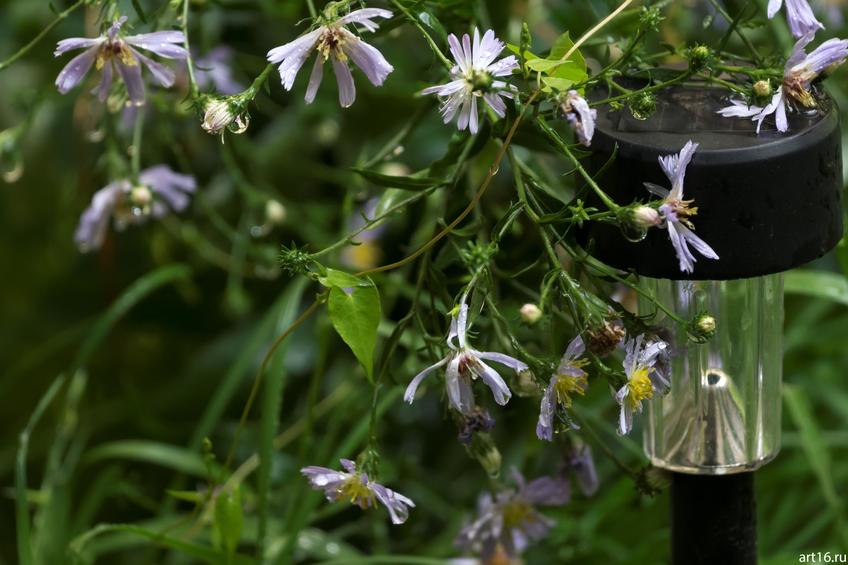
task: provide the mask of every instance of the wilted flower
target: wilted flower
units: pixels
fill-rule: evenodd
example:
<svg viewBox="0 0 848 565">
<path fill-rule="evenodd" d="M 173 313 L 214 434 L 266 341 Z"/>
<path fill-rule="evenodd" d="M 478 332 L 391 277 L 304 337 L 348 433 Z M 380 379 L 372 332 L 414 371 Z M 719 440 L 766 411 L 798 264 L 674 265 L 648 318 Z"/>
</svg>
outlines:
<svg viewBox="0 0 848 565">
<path fill-rule="evenodd" d="M 101 101 L 105 101 L 108 95 L 115 70 L 119 74 L 126 87 L 129 100 L 133 105 L 143 105 L 145 96 L 140 63 L 144 64 L 158 83 L 167 88 L 173 85 L 175 76 L 171 69 L 143 55 L 138 49 L 146 50 L 165 58 L 174 59 L 185 59 L 188 53 L 180 44 L 185 42 L 184 34 L 179 31 L 160 31 L 130 36 L 120 36 L 119 31 L 128 18 L 122 17 L 110 26 L 106 33 L 97 38 L 69 38 L 59 42 L 53 56 L 58 56 L 70 50 L 86 49 L 83 53 L 73 58 L 60 72 L 55 83 L 60 93 L 64 95 L 81 81 L 93 65 L 102 72 L 101 82 L 93 91 Z"/>
<path fill-rule="evenodd" d="M 562 103 L 561 108 L 575 133 L 582 144 L 588 147 L 591 143 L 594 134 L 595 126 L 595 121 L 597 117 L 597 110 L 590 108 L 588 102 L 574 90 L 570 90 Z"/>
<path fill-rule="evenodd" d="M 703 256 L 710 259 L 719 259 L 715 251 L 692 231 L 694 227 L 690 218 L 697 214 L 697 208 L 691 206 L 694 200 L 683 200 L 683 188 L 686 169 L 699 145 L 689 140 L 679 154 L 659 157 L 659 163 L 672 185 L 671 191 L 651 183 L 644 183 L 647 189 L 654 194 L 665 199 L 659 210 L 678 258 L 681 271 L 690 274 L 693 270 L 696 259 L 689 249 L 689 244 Z"/>
<path fill-rule="evenodd" d="M 198 88 L 204 90 L 212 86 L 217 93 L 225 95 L 232 95 L 242 92 L 245 87 L 233 78 L 231 63 L 233 52 L 229 47 L 219 46 L 214 48 L 205 55 L 195 60 L 195 77 Z"/>
<path fill-rule="evenodd" d="M 373 20 L 377 18 L 390 18 L 393 14 L 388 10 L 372 8 L 367 8 L 353 11 L 343 17 L 337 18 L 331 14 L 324 16 L 319 27 L 291 42 L 270 50 L 267 55 L 268 62 L 279 65 L 279 71 L 283 87 L 287 90 L 291 90 L 298 72 L 314 50 L 318 52 L 306 92 L 305 99 L 308 104 L 313 102 L 322 81 L 324 63 L 331 60 L 339 89 L 339 100 L 341 107 L 348 108 L 354 103 L 356 96 L 355 84 L 348 63 L 349 59 L 362 71 L 374 86 L 381 86 L 387 77 L 394 69 L 377 49 L 364 42 L 344 26 L 351 24 L 360 24 L 370 32 L 376 31 L 379 27 Z"/>
<path fill-rule="evenodd" d="M 494 428 L 496 421 L 487 410 L 477 408 L 469 415 L 461 415 L 461 424 L 458 436 L 459 442 L 465 445 L 470 445 L 473 439 L 475 433 L 485 433 L 490 431 Z"/>
<path fill-rule="evenodd" d="M 644 335 L 639 335 L 633 340 L 629 340 L 625 346 L 626 353 L 623 365 L 628 381 L 615 393 L 615 399 L 621 407 L 618 432 L 622 435 L 628 434 L 632 428 L 633 414 L 642 412 L 642 402 L 652 398 L 655 393 L 664 394 L 670 386 L 668 378 L 667 368 L 663 366 L 664 361 L 663 356 L 667 354 L 668 344 L 661 340 L 646 339 Z"/>
<path fill-rule="evenodd" d="M 247 130 L 249 123 L 249 118 L 246 113 L 241 112 L 237 103 L 225 98 L 209 97 L 205 105 L 204 116 L 201 125 L 206 132 L 212 134 L 223 133 L 226 128 L 236 134 L 241 134 Z"/>
<path fill-rule="evenodd" d="M 603 324 L 596 327 L 592 327 L 586 330 L 586 347 L 592 353 L 601 357 L 607 356 L 615 350 L 619 346 L 626 335 L 626 330 L 620 319 L 605 319 Z"/>
<path fill-rule="evenodd" d="M 820 74 L 833 65 L 841 64 L 848 56 L 848 40 L 831 39 L 826 41 L 810 53 L 805 54 L 805 47 L 815 38 L 812 32 L 797 41 L 792 54 L 785 64 L 783 83 L 774 94 L 770 103 L 764 107 L 749 104 L 739 100 L 731 100 L 732 105 L 717 111 L 724 117 L 748 117 L 757 123 L 757 132 L 759 133 L 764 119 L 774 113 L 777 131 L 788 132 L 787 111 L 793 111 L 792 100 L 808 108 L 816 107 L 817 103 L 811 91 L 811 84 Z"/>
<path fill-rule="evenodd" d="M 402 524 L 407 520 L 410 508 L 416 507 L 412 500 L 381 485 L 370 480 L 367 474 L 363 472 L 357 472 L 355 463 L 347 459 L 340 459 L 344 471 L 338 471 L 324 467 L 310 466 L 301 469 L 301 473 L 308 479 L 312 487 L 317 490 L 323 490 L 327 500 L 334 502 L 339 500 L 346 499 L 363 509 L 367 509 L 374 506 L 377 501 L 388 510 L 393 524 Z"/>
<path fill-rule="evenodd" d="M 817 20 L 809 4 L 808 0 L 785 0 L 786 6 L 788 24 L 793 35 L 797 38 L 803 37 L 810 33 L 815 34 L 817 30 L 824 29 L 824 25 Z M 784 4 L 784 0 L 769 0 L 767 10 L 768 18 L 772 19 Z"/>
<path fill-rule="evenodd" d="M 519 373 L 529 368 L 526 364 L 505 354 L 494 352 L 479 352 L 468 345 L 466 336 L 467 328 L 468 308 L 466 302 L 467 295 L 463 295 L 458 311 L 451 319 L 450 331 L 446 341 L 450 351 L 445 358 L 416 375 L 407 387 L 404 397 L 405 401 L 411 404 L 414 400 L 417 389 L 424 378 L 436 369 L 446 365 L 446 388 L 451 407 L 463 414 L 468 415 L 472 414 L 475 404 L 472 383 L 474 379 L 480 378 L 491 390 L 498 405 L 505 405 L 511 397 L 511 391 L 498 373 L 483 361 L 488 360 L 507 366 Z"/>
<path fill-rule="evenodd" d="M 458 535 L 457 544 L 465 550 L 479 554 L 485 563 L 495 563 L 496 556 L 503 559 L 516 558 L 528 548 L 530 544 L 545 537 L 554 522 L 537 511 L 536 506 L 563 506 L 569 502 L 571 494 L 570 482 L 564 477 L 542 477 L 527 483 L 523 476 L 513 468 L 513 478 L 518 490 L 509 489 L 498 493 L 494 497 L 488 493 L 481 496 L 478 505 L 478 518 L 464 527 Z"/>
<path fill-rule="evenodd" d="M 503 118 L 506 113 L 506 106 L 502 98 L 513 98 L 514 87 L 497 78 L 510 76 L 519 66 L 516 56 L 511 56 L 495 61 L 506 45 L 496 37 L 493 30 L 487 30 L 481 39 L 479 32 L 475 27 L 473 41 L 467 33 L 462 37 L 462 42 L 452 33 L 448 38 L 449 46 L 456 65 L 451 70 L 451 82 L 422 90 L 423 95 L 436 94 L 442 101 L 441 112 L 445 124 L 450 123 L 459 115 L 457 126 L 459 130 L 469 129 L 473 135 L 479 131 L 479 118 L 478 99 L 482 98 L 498 117 Z"/>
<path fill-rule="evenodd" d="M 135 185 L 128 180 L 122 180 L 111 183 L 94 194 L 90 205 L 83 213 L 76 231 L 75 240 L 81 251 L 86 252 L 100 248 L 105 238 L 106 232 L 111 219 L 118 230 L 123 230 L 129 225 L 145 223 L 149 217 L 161 218 L 171 211 L 179 212 L 185 209 L 191 200 L 188 194 L 196 191 L 196 182 L 192 176 L 180 174 L 173 171 L 166 165 L 158 165 L 142 171 L 137 178 L 140 184 Z"/>
<path fill-rule="evenodd" d="M 569 344 L 560 362 L 557 372 L 552 376 L 543 396 L 536 431 L 537 436 L 540 440 L 553 441 L 554 419 L 558 406 L 568 410 L 572 405 L 573 394 L 584 395 L 588 387 L 587 372 L 583 369 L 590 361 L 581 358 L 585 351 L 585 346 L 582 338 L 577 335 Z"/>
</svg>

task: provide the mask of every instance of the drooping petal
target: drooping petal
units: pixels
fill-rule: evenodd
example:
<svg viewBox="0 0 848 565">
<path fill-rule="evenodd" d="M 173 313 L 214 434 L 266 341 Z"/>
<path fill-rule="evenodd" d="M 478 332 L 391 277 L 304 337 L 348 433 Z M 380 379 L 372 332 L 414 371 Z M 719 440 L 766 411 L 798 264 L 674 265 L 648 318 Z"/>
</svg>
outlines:
<svg viewBox="0 0 848 565">
<path fill-rule="evenodd" d="M 731 100 L 731 106 L 728 106 L 717 111 L 717 113 L 723 117 L 730 118 L 730 117 L 743 118 L 748 118 L 757 115 L 762 112 L 763 108 L 755 105 L 750 105 L 743 101 L 737 100 Z"/>
<path fill-rule="evenodd" d="M 526 370 L 529 368 L 527 364 L 506 354 L 495 352 L 482 352 L 474 351 L 474 355 L 480 359 L 493 361 L 511 368 L 517 372 L 521 372 Z"/>
<path fill-rule="evenodd" d="M 556 396 L 554 390 L 554 384 L 557 377 L 552 377 L 550 383 L 546 388 L 541 401 L 539 416 L 536 429 L 536 434 L 538 439 L 549 442 L 553 440 L 553 419 L 556 409 Z"/>
<path fill-rule="evenodd" d="M 785 0 L 787 18 L 790 29 L 793 35 L 797 38 L 820 29 L 824 29 L 824 25 L 816 19 L 808 0 Z"/>
<path fill-rule="evenodd" d="M 457 355 L 452 358 L 448 364 L 445 379 L 449 402 L 454 409 L 463 414 L 469 415 L 473 412 L 474 402 L 473 391 L 470 383 L 467 378 L 460 375 L 459 368 L 462 355 Z"/>
<path fill-rule="evenodd" d="M 466 348 L 467 342 L 468 308 L 466 301 L 468 295 L 463 295 L 460 305 L 458 314 L 456 318 L 456 335 L 459 346 L 462 349 Z"/>
<path fill-rule="evenodd" d="M 480 362 L 478 367 L 473 368 L 477 374 L 490 389 L 497 404 L 502 405 L 506 405 L 511 398 L 512 394 L 509 388 L 504 380 L 495 370 L 484 363 Z"/>
<path fill-rule="evenodd" d="M 503 51 L 505 44 L 496 37 L 493 30 L 487 30 L 481 39 L 479 39 L 479 32 L 476 28 L 474 31 L 475 37 L 474 45 L 475 47 L 473 57 L 474 67 L 480 69 L 487 69 L 499 54 Z M 493 70 L 489 69 L 490 73 Z"/>
<path fill-rule="evenodd" d="M 776 105 L 775 112 L 775 121 L 776 127 L 780 133 L 785 133 L 789 129 L 785 103 L 781 97 L 781 101 Z M 758 125 L 758 133 L 759 131 L 759 123 Z"/>
<path fill-rule="evenodd" d="M 171 31 L 161 31 L 124 37 L 124 41 L 129 44 L 141 49 L 143 49 L 165 58 L 174 59 L 186 59 L 188 54 L 183 45 L 185 41 L 185 37 L 182 31 L 169 30 Z"/>
<path fill-rule="evenodd" d="M 381 86 L 387 77 L 394 69 L 377 49 L 345 30 L 343 32 L 347 40 L 344 44 L 344 48 L 345 52 L 359 69 L 361 69 L 371 83 L 375 86 Z"/>
<path fill-rule="evenodd" d="M 463 100 L 462 106 L 460 110 L 459 117 L 457 124 L 457 128 L 461 131 L 463 131 L 467 129 L 469 125 L 471 112 L 471 99 L 473 99 L 473 96 L 469 96 Z"/>
<path fill-rule="evenodd" d="M 108 96 L 113 80 L 113 64 L 111 61 L 107 61 L 102 70 L 102 76 L 99 85 L 92 90 L 92 94 L 95 94 L 101 102 L 105 102 Z"/>
<path fill-rule="evenodd" d="M 174 85 L 175 78 L 175 74 L 170 68 L 147 57 L 137 51 L 132 50 L 135 57 L 148 68 L 156 81 L 165 88 L 169 88 Z"/>
<path fill-rule="evenodd" d="M 322 27 L 308 33 L 289 43 L 270 50 L 267 54 L 267 60 L 272 63 L 276 64 L 280 64 L 278 69 L 281 77 L 281 81 L 285 90 L 291 90 L 298 72 L 314 49 L 321 35 L 326 29 Z"/>
<path fill-rule="evenodd" d="M 471 134 L 476 135 L 479 130 L 479 117 L 477 101 L 478 97 L 472 95 L 471 100 L 471 107 L 469 117 L 469 130 Z"/>
<path fill-rule="evenodd" d="M 681 227 L 679 223 L 670 221 L 666 223 L 670 240 L 677 256 L 679 263 L 679 267 L 682 272 L 689 273 L 693 272 L 695 259 L 687 247 L 686 243 L 677 230 L 677 228 Z"/>
<path fill-rule="evenodd" d="M 498 93 L 487 93 L 483 95 L 484 99 L 489 106 L 499 118 L 505 117 L 506 113 L 506 105 L 503 101 L 501 97 Z"/>
<path fill-rule="evenodd" d="M 451 53 L 458 66 L 460 71 L 465 75 L 470 69 L 469 63 L 466 59 L 462 46 L 456 35 L 450 34 L 448 37 L 448 42 Z"/>
<path fill-rule="evenodd" d="M 90 69 L 96 59 L 98 54 L 99 46 L 94 46 L 73 58 L 60 72 L 55 82 L 56 87 L 61 94 L 66 94 L 82 80 Z"/>
<path fill-rule="evenodd" d="M 350 70 L 346 62 L 343 62 L 335 58 L 332 58 L 333 69 L 337 80 L 339 91 L 339 102 L 342 108 L 348 108 L 354 104 L 356 97 L 356 87 Z"/>
<path fill-rule="evenodd" d="M 633 412 L 626 399 L 629 392 L 629 385 L 626 385 L 620 389 L 616 395 L 616 400 L 620 405 L 619 420 L 618 435 L 628 435 L 632 429 L 633 419 Z"/>
<path fill-rule="evenodd" d="M 713 249 L 690 229 L 684 225 L 680 224 L 677 228 L 684 240 L 703 256 L 710 259 L 718 260 L 720 258 Z"/>
<path fill-rule="evenodd" d="M 95 193 L 89 206 L 82 214 L 74 236 L 74 240 L 82 252 L 87 252 L 98 249 L 102 246 L 115 207 L 123 196 L 125 189 L 124 184 L 115 182 L 108 185 Z"/>
<path fill-rule="evenodd" d="M 309 83 L 306 91 L 305 98 L 306 103 L 310 104 L 314 101 L 323 78 L 323 68 L 325 60 L 320 54 L 315 60 L 312 72 L 310 76 Z"/>
<path fill-rule="evenodd" d="M 772 19 L 780 9 L 783 3 L 783 0 L 769 0 L 767 11 L 767 15 L 769 19 Z"/>
<path fill-rule="evenodd" d="M 119 73 L 125 85 L 131 105 L 139 106 L 143 105 L 145 100 L 145 91 L 142 77 L 140 64 L 136 60 L 135 64 L 127 65 L 122 62 L 116 62 Z"/>
<path fill-rule="evenodd" d="M 377 483 L 369 482 L 368 487 L 375 495 L 378 501 L 385 506 L 389 513 L 393 524 L 397 525 L 402 524 L 408 519 L 409 512 L 409 508 L 416 507 L 412 500 Z"/>
<path fill-rule="evenodd" d="M 414 400 L 418 388 L 425 377 L 435 370 L 445 365 L 450 360 L 450 356 L 428 367 L 415 376 L 408 386 L 404 395 L 404 399 L 407 403 L 412 404 Z"/>
<path fill-rule="evenodd" d="M 139 175 L 139 180 L 144 186 L 149 186 L 154 193 L 166 202 L 171 210 L 179 212 L 185 209 L 191 201 L 187 194 L 196 191 L 196 182 L 193 176 L 177 173 L 165 165 L 157 165 L 144 170 Z"/>
</svg>

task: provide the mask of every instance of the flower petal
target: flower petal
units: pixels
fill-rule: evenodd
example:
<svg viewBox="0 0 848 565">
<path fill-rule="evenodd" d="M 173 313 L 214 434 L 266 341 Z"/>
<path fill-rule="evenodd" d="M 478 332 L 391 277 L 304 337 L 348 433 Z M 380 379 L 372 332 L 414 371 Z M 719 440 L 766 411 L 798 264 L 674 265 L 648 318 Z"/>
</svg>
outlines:
<svg viewBox="0 0 848 565">
<path fill-rule="evenodd" d="M 272 63 L 280 63 L 278 70 L 280 74 L 282 84 L 285 90 L 291 90 L 295 79 L 300 69 L 314 48 L 325 28 L 321 27 L 308 33 L 289 43 L 270 50 L 267 54 L 267 60 Z"/>
<path fill-rule="evenodd" d="M 371 83 L 375 86 L 381 86 L 387 77 L 394 69 L 377 49 L 361 40 L 352 34 L 345 31 L 344 33 L 348 40 L 344 45 L 345 52 L 359 69 L 361 69 Z"/>
<path fill-rule="evenodd" d="M 56 87 L 61 94 L 65 94 L 77 85 L 85 76 L 90 69 L 96 59 L 98 53 L 99 47 L 95 46 L 74 57 L 60 72 L 55 82 Z"/>
<path fill-rule="evenodd" d="M 339 91 L 339 102 L 342 108 L 348 108 L 354 104 L 356 97 L 356 87 L 350 70 L 346 62 L 343 62 L 335 58 L 332 58 L 333 69 L 337 80 Z"/>
<path fill-rule="evenodd" d="M 413 379 L 409 384 L 404 394 L 404 399 L 407 403 L 412 404 L 414 400 L 418 388 L 425 377 L 435 370 L 443 366 L 452 358 L 447 357 L 426 368 L 414 377 Z"/>
<path fill-rule="evenodd" d="M 397 525 L 402 524 L 408 519 L 409 511 L 409 507 L 416 507 L 412 500 L 377 483 L 369 482 L 368 487 L 374 494 L 379 502 L 386 507 L 390 515 L 393 524 Z"/>
<path fill-rule="evenodd" d="M 184 47 L 185 39 L 183 32 L 174 30 L 168 31 L 161 31 L 125 37 L 124 41 L 129 44 L 141 49 L 147 50 L 160 56 L 171 59 L 186 59 L 188 54 Z"/>
<path fill-rule="evenodd" d="M 313 103 L 323 79 L 323 68 L 325 60 L 321 55 L 316 57 L 312 72 L 309 81 L 305 96 L 305 102 L 309 104 Z"/>
<path fill-rule="evenodd" d="M 58 56 L 70 50 L 82 49 L 100 45 L 104 42 L 104 38 L 89 38 L 76 37 L 72 38 L 69 38 L 59 41 L 53 55 Z"/>
</svg>

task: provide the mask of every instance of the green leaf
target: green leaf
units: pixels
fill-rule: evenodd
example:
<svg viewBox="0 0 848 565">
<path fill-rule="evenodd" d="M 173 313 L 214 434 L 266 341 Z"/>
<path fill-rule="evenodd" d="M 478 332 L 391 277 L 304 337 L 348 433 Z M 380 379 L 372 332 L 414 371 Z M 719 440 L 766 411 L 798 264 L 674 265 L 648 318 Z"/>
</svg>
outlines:
<svg viewBox="0 0 848 565">
<path fill-rule="evenodd" d="M 215 526 L 218 537 L 227 555 L 234 555 L 239 544 L 244 524 L 244 519 L 241 501 L 240 489 L 236 488 L 232 491 L 223 491 L 217 497 L 215 503 Z"/>
<path fill-rule="evenodd" d="M 848 306 L 848 280 L 845 276 L 829 272 L 805 270 L 797 270 L 785 274 L 785 293 L 798 294 L 822 298 Z"/>
<path fill-rule="evenodd" d="M 353 278 L 361 284 L 356 285 L 332 286 L 330 292 L 328 306 L 331 321 L 335 329 L 352 351 L 364 369 L 369 380 L 373 383 L 373 359 L 377 338 L 377 332 L 381 315 L 381 308 L 379 292 L 373 282 L 367 279 L 359 279 Z"/>
<path fill-rule="evenodd" d="M 206 464 L 200 454 L 185 448 L 152 441 L 140 440 L 123 440 L 102 444 L 87 452 L 84 459 L 84 463 L 92 463 L 104 460 L 115 459 L 126 460 L 146 463 L 173 470 L 178 472 L 203 478 L 207 477 L 208 472 Z"/>
<path fill-rule="evenodd" d="M 328 288 L 350 289 L 350 288 L 374 286 L 370 280 L 357 277 L 346 272 L 333 269 L 327 269 L 327 273 L 317 280 L 324 286 Z"/>
<path fill-rule="evenodd" d="M 165 493 L 176 499 L 189 502 L 195 503 L 199 503 L 205 498 L 199 491 L 193 490 L 175 490 L 167 489 Z"/>
<path fill-rule="evenodd" d="M 352 170 L 374 184 L 388 188 L 393 188 L 414 191 L 418 191 L 440 185 L 444 184 L 445 180 L 436 178 L 417 176 L 396 176 L 383 174 L 369 169 L 353 168 Z"/>
<path fill-rule="evenodd" d="M 548 59 L 560 60 L 574 46 L 574 42 L 571 40 L 569 32 L 566 32 L 557 39 L 552 48 Z M 578 68 L 585 72 L 587 67 L 585 60 L 578 48 L 570 55 L 568 61 L 572 63 Z"/>
</svg>

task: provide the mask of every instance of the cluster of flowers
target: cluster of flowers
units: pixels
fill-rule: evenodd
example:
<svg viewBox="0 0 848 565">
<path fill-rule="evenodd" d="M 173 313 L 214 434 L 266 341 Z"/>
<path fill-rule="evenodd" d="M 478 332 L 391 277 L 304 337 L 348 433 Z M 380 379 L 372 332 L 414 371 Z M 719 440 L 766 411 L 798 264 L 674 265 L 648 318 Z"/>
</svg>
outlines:
<svg viewBox="0 0 848 565">
<path fill-rule="evenodd" d="M 762 123 L 767 117 L 774 115 L 776 129 L 782 133 L 788 132 L 789 128 L 787 113 L 797 110 L 796 104 L 800 105 L 802 111 L 816 108 L 818 104 L 812 88 L 813 82 L 831 69 L 843 63 L 848 56 L 848 40 L 832 39 L 826 41 L 809 53 L 805 49 L 814 39 L 817 32 L 825 26 L 815 18 L 807 0 L 786 0 L 787 20 L 796 42 L 791 55 L 785 64 L 782 82 L 774 92 L 768 80 L 759 81 L 753 85 L 752 89 L 756 98 L 766 98 L 771 95 L 770 101 L 763 106 L 736 99 L 731 100 L 731 105 L 718 111 L 723 117 L 748 118 L 757 123 L 757 133 L 760 133 Z M 768 7 L 768 15 L 771 19 L 782 6 L 784 0 L 770 0 Z"/>
<path fill-rule="evenodd" d="M 394 69 L 381 52 L 347 27 L 357 25 L 371 33 L 379 28 L 375 20 L 392 18 L 392 12 L 383 9 L 363 8 L 341 15 L 325 11 L 307 33 L 267 52 L 267 60 L 278 67 L 283 89 L 291 90 L 301 68 L 314 53 L 315 59 L 305 93 L 305 102 L 312 103 L 323 80 L 324 65 L 329 62 L 337 79 L 339 104 L 347 109 L 357 98 L 350 62 L 375 86 L 382 86 Z M 93 93 L 103 102 L 108 97 L 116 74 L 124 84 L 129 105 L 141 106 L 146 98 L 141 66 L 148 70 L 156 83 L 167 88 L 175 83 L 174 71 L 143 54 L 142 50 L 167 59 L 188 59 L 182 31 L 160 31 L 137 35 L 121 34 L 126 18 L 122 16 L 98 38 L 71 38 L 60 41 L 54 55 L 84 49 L 61 70 L 55 84 L 63 95 L 80 83 L 93 66 L 103 74 Z M 516 56 L 499 57 L 506 45 L 491 31 L 476 30 L 459 38 L 451 33 L 447 42 L 455 63 L 450 70 L 450 82 L 423 89 L 420 94 L 438 96 L 443 120 L 476 135 L 484 118 L 504 118 L 508 100 L 515 98 L 517 90 L 507 79 L 520 68 Z M 197 185 L 192 177 L 176 173 L 163 164 L 141 171 L 136 178 L 117 180 L 96 193 L 81 219 L 75 238 L 82 251 L 101 247 L 110 221 L 119 229 L 186 208 Z M 550 524 L 534 506 L 566 504 L 570 495 L 569 483 L 562 478 L 544 477 L 528 483 L 516 472 L 517 489 L 486 496 L 480 501 L 480 516 L 460 533 L 460 545 L 485 555 L 515 555 L 546 531 Z M 723 116 L 752 118 L 759 128 L 766 117 L 774 114 L 778 131 L 788 131 L 787 112 L 794 111 L 793 101 L 807 108 L 816 106 L 811 83 L 831 66 L 842 62 L 848 55 L 848 40 L 830 39 L 808 54 L 804 51 L 822 27 L 804 0 L 786 0 L 789 25 L 798 42 L 784 69 L 783 82 L 767 106 L 760 107 L 737 100 L 720 112 Z M 403 398 L 411 404 L 423 379 L 443 366 L 449 407 L 468 418 L 476 413 L 473 382 L 479 378 L 489 387 L 496 403 L 505 406 L 512 396 L 509 386 L 489 363 L 497 363 L 520 373 L 529 370 L 526 363 L 502 353 L 477 351 L 468 342 L 469 312 L 466 293 L 452 316 L 447 341 L 448 355 L 413 377 Z M 717 260 L 718 254 L 694 233 L 691 219 L 698 210 L 683 195 L 686 170 L 699 146 L 690 140 L 678 154 L 659 157 L 659 164 L 671 183 L 671 190 L 646 182 L 649 191 L 662 199 L 656 206 L 641 206 L 634 215 L 643 226 L 666 228 L 682 272 L 694 271 L 695 251 L 705 258 Z M 632 430 L 633 415 L 641 412 L 644 401 L 667 391 L 670 385 L 669 344 L 653 335 L 639 335 L 623 340 L 625 383 L 613 393 L 620 408 L 618 432 L 625 435 Z M 314 488 L 322 490 L 330 501 L 346 499 L 362 508 L 385 505 L 394 524 L 405 522 L 414 501 L 374 481 L 352 461 L 343 459 L 341 472 L 317 466 L 301 469 Z M 567 416 L 574 395 L 584 395 L 588 387 L 584 339 L 578 335 L 568 346 L 542 396 L 536 432 L 539 439 L 552 442 L 557 419 L 574 426 Z M 576 90 L 564 94 L 558 103 L 581 144 L 591 145 L 597 113 Z M 244 130 L 248 125 L 224 101 L 208 105 L 203 125 L 207 131 Z M 585 493 L 598 488 L 587 447 L 573 463 Z M 781 8 L 782 0 L 771 0 L 767 11 L 770 18 Z"/>
</svg>

